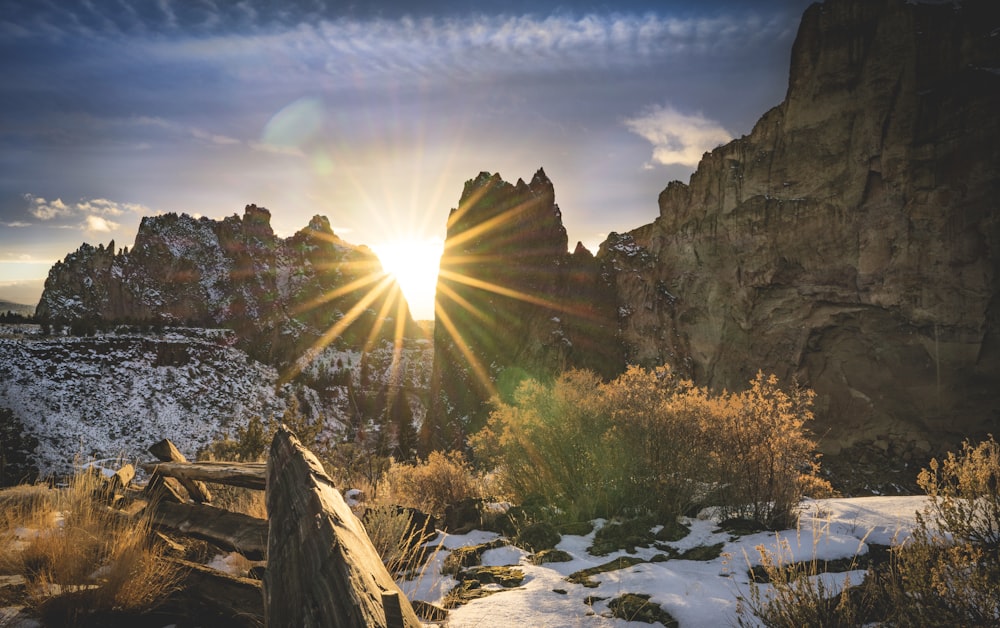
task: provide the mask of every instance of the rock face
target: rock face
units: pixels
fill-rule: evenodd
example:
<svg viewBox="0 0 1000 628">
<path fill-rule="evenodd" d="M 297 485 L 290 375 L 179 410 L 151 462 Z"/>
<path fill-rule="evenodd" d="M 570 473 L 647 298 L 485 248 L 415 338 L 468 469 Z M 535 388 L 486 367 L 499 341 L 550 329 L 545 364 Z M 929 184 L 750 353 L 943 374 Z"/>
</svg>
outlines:
<svg viewBox="0 0 1000 628">
<path fill-rule="evenodd" d="M 356 318 L 351 325 L 340 325 L 336 338 L 351 346 L 361 346 L 374 330 L 374 338 L 392 336 L 397 315 L 405 317 L 405 332 L 411 337 L 418 333 L 398 288 L 384 289 L 382 268 L 370 250 L 346 243 L 334 234 L 326 217 L 314 216 L 309 225 L 288 239 L 276 238 L 270 226 L 270 212 L 249 204 L 242 218 L 235 215 L 219 221 L 174 214 L 143 218 L 132 250 L 116 251 L 113 240 L 108 247 L 84 245 L 51 268 L 37 312 L 39 319 L 54 322 L 91 321 L 187 324 L 229 327 L 237 331 L 240 345 L 259 360 L 283 365 L 302 355 L 321 337 L 345 319 Z M 386 309 L 390 317 L 380 321 L 377 314 L 388 299 L 398 299 L 399 305 Z"/>
<path fill-rule="evenodd" d="M 765 114 L 750 134 L 706 154 L 688 185 L 672 182 L 659 196 L 660 215 L 654 223 L 626 235 L 643 254 L 626 259 L 656 259 L 652 264 L 630 264 L 634 272 L 616 274 L 619 296 L 631 311 L 621 330 L 630 358 L 640 362 L 681 361 L 698 382 L 718 388 L 739 388 L 759 369 L 798 379 L 818 391 L 819 435 L 830 452 L 862 440 L 924 438 L 918 433 L 973 433 L 997 429 L 1000 406 L 1000 256 L 1000 225 L 997 218 L 1000 183 L 1000 5 L 989 1 L 925 5 L 900 1 L 829 0 L 806 10 L 793 48 L 789 86 L 785 102 Z M 601 250 L 614 250 L 614 237 Z"/>
<path fill-rule="evenodd" d="M 622 360 L 616 339 L 614 288 L 592 255 L 580 244 L 572 255 L 567 252 L 567 238 L 551 182 L 541 168 L 528 184 L 519 179 L 515 185 L 502 180 L 499 174 L 482 173 L 466 183 L 458 208 L 451 210 L 437 288 L 439 308 L 435 328 L 435 350 L 431 408 L 420 435 L 424 449 L 457 445 L 466 426 L 474 429 L 487 412 L 484 403 L 493 393 L 508 395 L 522 378 L 545 376 L 569 367 L 587 368 L 609 375 L 619 370 Z"/>
<path fill-rule="evenodd" d="M 789 86 L 785 102 L 764 114 L 750 134 L 706 154 L 688 183 L 671 182 L 659 197 L 659 218 L 634 232 L 610 235 L 592 262 L 581 251 L 569 256 L 549 181 L 538 174 L 530 185 L 511 186 L 485 174 L 466 184 L 461 205 L 450 217 L 446 250 L 460 261 L 441 267 L 474 279 L 456 284 L 449 272 L 438 286 L 444 313 L 437 324 L 435 371 L 457 415 L 467 415 L 488 387 L 476 383 L 525 364 L 549 374 L 564 366 L 599 366 L 602 372 L 617 372 L 627 363 L 670 364 L 705 386 L 740 390 L 758 369 L 799 381 L 817 391 L 816 429 L 828 453 L 861 442 L 933 441 L 939 437 L 983 433 L 1000 427 L 1000 132 L 1000 4 L 990 0 L 912 5 L 901 0 L 828 0 L 806 10 L 792 52 Z M 587 347 L 569 331 L 562 300 L 571 295 L 586 300 L 591 310 L 579 319 L 596 331 Z M 558 350 L 557 336 L 573 343 L 571 354 Z M 456 370 L 444 361 L 479 364 Z M 463 397 L 449 385 L 470 391 Z M 522 292 L 543 300 L 518 298 Z"/>
</svg>

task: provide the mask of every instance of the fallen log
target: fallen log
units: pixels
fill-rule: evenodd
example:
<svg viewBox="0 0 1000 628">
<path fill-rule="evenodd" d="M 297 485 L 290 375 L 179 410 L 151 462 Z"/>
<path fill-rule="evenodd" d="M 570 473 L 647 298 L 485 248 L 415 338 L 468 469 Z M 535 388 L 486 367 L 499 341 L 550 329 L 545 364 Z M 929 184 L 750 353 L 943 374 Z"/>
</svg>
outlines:
<svg viewBox="0 0 1000 628">
<path fill-rule="evenodd" d="M 161 474 L 165 476 L 175 477 L 183 483 L 205 481 L 252 489 L 264 490 L 266 481 L 266 463 L 203 462 L 189 463 L 175 462 L 143 463 L 142 468 L 148 472 Z"/>
<path fill-rule="evenodd" d="M 233 576 L 200 564 L 176 558 L 165 557 L 161 559 L 179 566 L 186 575 L 180 585 L 184 594 L 206 603 L 229 616 L 249 619 L 251 624 L 263 624 L 264 609 L 261 585 L 260 581 Z"/>
<path fill-rule="evenodd" d="M 169 439 L 164 439 L 148 448 L 148 451 L 162 461 L 168 463 L 188 463 L 186 458 Z M 211 494 L 206 486 L 201 482 L 178 477 L 179 480 L 193 500 L 200 503 L 210 502 L 212 498 Z M 144 470 L 147 465 L 143 465 Z"/>
<path fill-rule="evenodd" d="M 154 525 L 176 530 L 185 534 L 206 540 L 228 550 L 237 551 L 250 560 L 262 560 L 267 552 L 268 522 L 265 520 L 207 505 L 183 504 L 168 502 L 160 502 L 152 513 L 152 521 Z"/>
<path fill-rule="evenodd" d="M 318 461 L 283 425 L 272 440 L 268 462 L 266 501 L 270 526 L 268 549 L 269 560 L 263 583 L 265 616 L 269 626 L 323 627 L 346 628 L 401 626 L 407 628 L 417 628 L 421 625 L 410 604 L 387 571 L 361 523 L 353 514 Z M 388 623 L 382 596 L 387 593 L 392 606 Z"/>
</svg>

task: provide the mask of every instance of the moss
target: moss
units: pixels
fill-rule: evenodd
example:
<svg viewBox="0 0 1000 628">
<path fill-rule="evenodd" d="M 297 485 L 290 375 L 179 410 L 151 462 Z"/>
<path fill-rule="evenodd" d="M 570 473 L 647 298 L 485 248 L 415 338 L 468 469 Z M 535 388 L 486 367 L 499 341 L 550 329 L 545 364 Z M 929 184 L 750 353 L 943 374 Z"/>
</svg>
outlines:
<svg viewBox="0 0 1000 628">
<path fill-rule="evenodd" d="M 558 531 L 561 535 L 579 536 L 585 536 L 589 534 L 593 531 L 594 527 L 592 523 L 588 521 L 564 523 L 556 527 Z"/>
<path fill-rule="evenodd" d="M 555 549 L 547 549 L 533 555 L 530 560 L 531 560 L 532 564 L 539 565 L 549 563 L 564 562 L 568 562 L 573 559 L 571 555 L 564 551 Z"/>
<path fill-rule="evenodd" d="M 651 596 L 643 594 L 625 594 L 612 600 L 607 604 L 614 617 L 630 621 L 636 621 L 653 624 L 658 622 L 667 628 L 676 628 L 680 625 L 670 614 L 661 608 L 659 604 L 648 601 Z"/>
<path fill-rule="evenodd" d="M 673 542 L 678 541 L 686 537 L 690 532 L 690 527 L 681 523 L 675 519 L 663 525 L 662 529 L 655 534 L 655 540 L 660 541 Z"/>
<path fill-rule="evenodd" d="M 540 552 L 544 550 L 552 549 L 558 544 L 561 539 L 561 535 L 556 530 L 553 525 L 547 522 L 539 522 L 530 525 L 522 529 L 515 539 L 515 545 L 526 549 L 533 552 Z"/>
<path fill-rule="evenodd" d="M 590 577 L 599 574 L 622 569 L 646 562 L 645 560 L 635 557 L 626 556 L 615 559 L 601 565 L 578 571 L 571 574 L 566 578 L 569 582 L 591 588 L 596 588 L 600 584 Z"/>
<path fill-rule="evenodd" d="M 676 558 L 681 560 L 702 561 L 710 561 L 716 559 L 721 555 L 724 544 L 722 542 L 709 546 L 698 546 L 685 551 Z"/>
<path fill-rule="evenodd" d="M 651 530 L 653 526 L 652 521 L 649 517 L 640 517 L 619 523 L 608 523 L 596 532 L 592 545 L 588 550 L 592 555 L 603 556 L 615 551 L 624 550 L 630 553 L 634 553 L 637 547 L 648 547 L 654 542 L 655 537 Z"/>
<path fill-rule="evenodd" d="M 442 605 L 446 609 L 450 609 L 472 600 L 488 596 L 519 585 L 523 582 L 524 576 L 523 571 L 517 568 L 508 566 L 491 566 L 489 567 L 477 567 L 465 570 L 455 576 L 461 581 L 446 595 Z M 502 588 L 484 588 L 483 585 L 498 585 Z"/>
<path fill-rule="evenodd" d="M 488 543 L 472 546 L 465 546 L 453 549 L 444 560 L 441 571 L 442 574 L 451 575 L 457 574 L 464 568 L 475 566 L 481 564 L 481 557 L 484 552 L 491 549 L 495 549 L 507 545 L 507 541 L 503 539 L 497 539 Z"/>
</svg>

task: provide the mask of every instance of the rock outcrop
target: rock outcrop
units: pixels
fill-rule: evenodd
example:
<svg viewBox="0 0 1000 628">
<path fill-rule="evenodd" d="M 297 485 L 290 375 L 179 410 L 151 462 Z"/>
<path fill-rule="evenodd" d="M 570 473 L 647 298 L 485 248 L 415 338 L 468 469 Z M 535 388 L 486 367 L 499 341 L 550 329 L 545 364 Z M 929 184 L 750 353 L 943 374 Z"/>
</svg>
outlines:
<svg viewBox="0 0 1000 628">
<path fill-rule="evenodd" d="M 592 255 L 580 244 L 571 255 L 551 181 L 540 168 L 528 184 L 519 179 L 515 185 L 502 180 L 499 174 L 482 173 L 466 183 L 458 208 L 451 210 L 437 288 L 438 312 L 435 327 L 435 350 L 431 408 L 421 434 L 424 449 L 459 445 L 464 428 L 475 428 L 486 415 L 485 401 L 493 394 L 509 395 L 524 377 L 543 377 L 566 368 L 588 368 L 607 375 L 617 372 L 623 360 L 615 337 L 617 330 L 613 287 Z"/>
<path fill-rule="evenodd" d="M 673 181 L 659 196 L 660 215 L 653 224 L 608 240 L 600 254 L 615 256 L 616 243 L 627 238 L 637 253 L 621 260 L 631 272 L 617 273 L 618 294 L 630 311 L 621 335 L 632 360 L 652 363 L 679 360 L 698 382 L 717 388 L 740 388 L 758 368 L 798 380 L 818 391 L 819 434 L 829 452 L 859 441 L 926 439 L 931 436 L 979 433 L 997 429 L 1000 409 L 1000 222 L 1000 4 L 987 1 L 939 4 L 912 4 L 899 1 L 829 0 L 806 10 L 793 49 L 786 101 L 764 115 L 750 134 L 706 154 L 688 185 Z"/>
<path fill-rule="evenodd" d="M 270 227 L 270 212 L 249 204 L 242 218 L 234 215 L 219 221 L 174 214 L 143 218 L 133 248 L 116 251 L 113 240 L 107 247 L 85 244 L 51 268 L 36 314 L 41 320 L 70 325 L 73 321 L 185 324 L 229 327 L 236 331 L 240 346 L 262 361 L 282 365 L 299 358 L 331 329 L 339 330 L 333 339 L 351 346 L 361 346 L 370 338 L 393 337 L 396 316 L 405 316 L 405 332 L 410 338 L 419 334 L 399 290 L 387 280 L 376 257 L 366 248 L 352 245 L 335 236 L 326 217 L 315 216 L 306 227 L 288 239 L 277 238 Z M 383 309 L 389 299 L 399 303 Z M 349 326 L 340 321 L 354 319 Z"/>
<path fill-rule="evenodd" d="M 444 310 L 437 323 L 435 368 L 441 390 L 457 418 L 473 416 L 491 381 L 516 367 L 550 374 L 565 366 L 589 366 L 614 374 L 627 363 L 670 364 L 704 386 L 741 390 L 758 370 L 797 380 L 817 391 L 816 429 L 828 453 L 862 442 L 928 444 L 1000 429 L 1000 115 L 1000 5 L 992 0 L 925 4 L 891 0 L 828 0 L 806 10 L 793 48 L 787 99 L 762 117 L 750 134 L 706 154 L 688 183 L 672 182 L 661 192 L 657 220 L 629 233 L 611 235 L 591 262 L 582 251 L 569 256 L 550 182 L 542 177 L 513 187 L 485 174 L 467 183 L 459 208 L 451 213 L 446 249 L 457 261 L 445 264 L 438 295 Z M 567 314 L 584 302 L 592 309 L 578 321 L 591 325 L 588 346 L 567 329 Z M 563 352 L 556 338 L 569 340 L 574 351 Z"/>
</svg>

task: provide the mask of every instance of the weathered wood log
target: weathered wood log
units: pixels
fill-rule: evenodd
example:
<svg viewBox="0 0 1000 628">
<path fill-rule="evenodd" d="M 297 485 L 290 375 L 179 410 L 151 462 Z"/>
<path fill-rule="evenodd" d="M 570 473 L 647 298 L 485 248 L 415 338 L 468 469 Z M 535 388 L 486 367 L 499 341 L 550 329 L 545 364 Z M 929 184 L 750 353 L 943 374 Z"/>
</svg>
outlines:
<svg viewBox="0 0 1000 628">
<path fill-rule="evenodd" d="M 182 589 L 186 594 L 213 606 L 227 615 L 256 619 L 263 623 L 264 611 L 262 592 L 260 581 L 233 576 L 199 564 L 181 559 L 165 557 L 163 560 L 180 566 L 186 575 L 181 584 Z"/>
<path fill-rule="evenodd" d="M 268 524 L 266 520 L 206 505 L 182 504 L 167 502 L 160 502 L 152 513 L 152 521 L 155 525 L 176 530 L 185 534 L 209 541 L 225 549 L 239 552 L 251 560 L 262 560 L 267 550 Z"/>
<path fill-rule="evenodd" d="M 188 500 L 188 495 L 186 491 L 176 478 L 166 476 L 158 473 L 154 473 L 147 484 L 144 491 L 149 499 L 160 502 L 186 503 Z"/>
<path fill-rule="evenodd" d="M 176 478 L 182 482 L 196 482 L 205 481 L 253 489 L 264 490 L 266 482 L 266 463 L 204 462 L 188 463 L 170 462 L 146 463 L 141 465 L 144 470 L 151 473 L 158 473 Z"/>
<path fill-rule="evenodd" d="M 316 458 L 283 425 L 274 437 L 269 451 L 266 499 L 270 526 L 268 548 L 268 567 L 263 580 L 265 614 L 269 626 L 328 627 L 338 628 L 387 627 L 386 613 L 383 607 L 383 592 L 398 593 L 400 626 L 416 628 L 421 625 L 410 604 L 388 573 L 359 520 L 354 516 Z"/>
<path fill-rule="evenodd" d="M 149 452 L 163 462 L 186 463 L 187 459 L 176 447 L 169 439 L 164 439 L 148 448 Z M 210 502 L 212 498 L 211 494 L 205 485 L 201 482 L 177 477 L 193 500 L 200 503 Z"/>
</svg>

